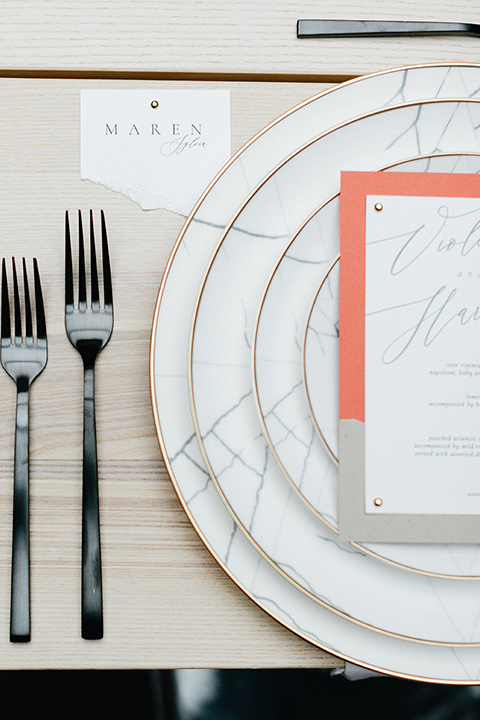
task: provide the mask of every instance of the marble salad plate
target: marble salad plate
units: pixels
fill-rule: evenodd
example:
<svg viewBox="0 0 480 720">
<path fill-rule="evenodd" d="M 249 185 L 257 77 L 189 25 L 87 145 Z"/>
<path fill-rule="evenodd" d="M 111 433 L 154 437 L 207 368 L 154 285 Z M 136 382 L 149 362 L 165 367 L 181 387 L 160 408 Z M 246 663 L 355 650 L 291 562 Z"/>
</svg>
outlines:
<svg viewBox="0 0 480 720">
<path fill-rule="evenodd" d="M 188 219 L 175 245 L 160 287 L 154 316 L 150 361 L 152 400 L 158 437 L 169 473 L 182 505 L 201 539 L 223 569 L 254 602 L 285 626 L 310 642 L 349 661 L 396 676 L 453 683 L 476 683 L 480 681 L 480 649 L 477 645 L 437 644 L 413 642 L 389 634 L 374 632 L 321 604 L 277 569 L 240 529 L 211 476 L 200 451 L 190 411 L 187 365 L 190 323 L 205 268 L 238 206 L 255 191 L 264 178 L 292 152 L 331 127 L 361 114 L 381 108 L 428 98 L 475 98 L 480 87 L 480 66 L 443 64 L 399 69 L 361 78 L 325 91 L 288 112 L 251 140 L 227 165 L 207 189 Z M 394 574 L 400 586 L 402 572 L 376 561 Z M 305 506 L 292 489 L 289 496 L 292 502 Z M 284 239 L 285 247 L 297 228 L 288 230 Z M 472 152 L 462 144 L 454 152 Z M 321 204 L 322 198 L 318 197 L 311 210 Z M 414 156 L 427 151 L 417 147 Z M 282 474 L 281 481 L 288 487 Z"/>
<path fill-rule="evenodd" d="M 254 393 L 265 436 L 279 467 L 311 508 L 331 529 L 337 530 L 337 477 L 330 464 L 337 461 L 338 397 L 338 274 L 336 268 L 325 276 L 325 269 L 339 253 L 339 198 L 338 193 L 310 217 L 288 245 L 270 277 L 262 299 L 254 331 L 253 352 Z M 362 545 L 365 551 L 406 568 L 434 575 L 454 577 L 478 577 L 480 573 L 480 552 L 477 546 L 462 545 L 396 544 Z M 480 155 L 437 155 L 398 164 L 386 171 L 461 173 L 480 173 Z M 312 309 L 312 301 L 323 278 L 322 289 Z"/>
</svg>

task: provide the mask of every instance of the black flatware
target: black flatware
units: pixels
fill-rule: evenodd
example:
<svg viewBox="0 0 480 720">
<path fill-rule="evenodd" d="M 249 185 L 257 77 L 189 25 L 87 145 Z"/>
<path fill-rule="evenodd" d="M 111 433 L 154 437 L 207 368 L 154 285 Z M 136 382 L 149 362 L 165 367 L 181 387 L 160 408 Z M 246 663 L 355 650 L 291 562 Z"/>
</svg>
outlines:
<svg viewBox="0 0 480 720">
<path fill-rule="evenodd" d="M 14 469 L 14 491 L 10 629 L 10 642 L 29 642 L 31 637 L 30 622 L 30 567 L 29 536 L 29 390 L 32 383 L 44 369 L 47 361 L 47 339 L 43 298 L 37 261 L 33 261 L 34 280 L 33 285 L 35 303 L 32 307 L 26 261 L 23 257 L 24 322 L 22 326 L 20 294 L 15 261 L 12 257 L 13 289 L 13 337 L 11 332 L 10 309 L 6 262 L 2 261 L 1 345 L 1 364 L 17 385 L 17 397 Z M 35 317 L 35 332 L 32 317 Z"/>
<path fill-rule="evenodd" d="M 444 35 L 448 36 L 457 35 L 480 36 L 480 25 L 469 23 L 440 22 L 404 21 L 324 19 L 299 19 L 297 23 L 297 38 L 357 37 L 363 36 L 372 37 L 399 36 L 427 36 L 432 35 L 439 36 Z"/>
<path fill-rule="evenodd" d="M 84 367 L 84 420 L 83 453 L 82 516 L 82 614 L 81 627 L 82 637 L 86 639 L 101 639 L 103 635 L 103 616 L 100 529 L 94 385 L 94 369 L 97 356 L 110 339 L 113 327 L 113 308 L 112 285 L 106 227 L 104 213 L 101 211 L 103 305 L 100 301 L 99 282 L 95 244 L 93 214 L 90 210 L 90 296 L 87 300 L 87 287 L 85 253 L 83 234 L 82 215 L 79 210 L 78 215 L 79 239 L 78 266 L 78 304 L 74 304 L 74 281 L 71 239 L 68 211 L 65 218 L 65 325 L 67 336 L 82 358 Z"/>
</svg>

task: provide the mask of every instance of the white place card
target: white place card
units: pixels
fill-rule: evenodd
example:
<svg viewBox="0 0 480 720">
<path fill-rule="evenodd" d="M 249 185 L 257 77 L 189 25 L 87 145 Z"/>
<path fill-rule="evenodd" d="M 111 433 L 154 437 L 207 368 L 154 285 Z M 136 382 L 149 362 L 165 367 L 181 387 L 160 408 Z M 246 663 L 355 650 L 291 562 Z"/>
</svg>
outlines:
<svg viewBox="0 0 480 720">
<path fill-rule="evenodd" d="M 341 536 L 348 540 L 386 542 L 480 542 L 480 177 L 476 175 L 444 175 L 408 173 L 346 173 L 342 175 L 341 204 L 340 315 L 340 473 L 339 511 Z"/>
<path fill-rule="evenodd" d="M 204 190 L 230 157 L 230 96 L 228 90 L 121 90 L 81 90 L 81 178 L 102 184 L 129 197 L 145 209 L 165 208 L 187 216 Z"/>
</svg>

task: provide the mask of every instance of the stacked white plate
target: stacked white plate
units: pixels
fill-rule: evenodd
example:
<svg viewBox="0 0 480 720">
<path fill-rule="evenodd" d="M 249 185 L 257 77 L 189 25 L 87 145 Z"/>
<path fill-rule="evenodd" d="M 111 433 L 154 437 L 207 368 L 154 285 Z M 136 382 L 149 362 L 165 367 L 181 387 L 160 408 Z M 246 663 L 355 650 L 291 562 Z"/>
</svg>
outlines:
<svg viewBox="0 0 480 720">
<path fill-rule="evenodd" d="M 337 529 L 338 258 L 339 248 L 338 196 L 341 170 L 480 173 L 480 65 L 443 64 L 396 69 L 360 78 L 320 93 L 276 120 L 235 155 L 206 190 L 184 226 L 167 265 L 155 310 L 151 354 L 152 397 L 159 442 L 173 483 L 184 508 L 203 542 L 237 585 L 274 618 L 311 643 L 361 666 L 401 677 L 461 684 L 480 683 L 480 545 L 364 545 L 339 543 Z"/>
</svg>

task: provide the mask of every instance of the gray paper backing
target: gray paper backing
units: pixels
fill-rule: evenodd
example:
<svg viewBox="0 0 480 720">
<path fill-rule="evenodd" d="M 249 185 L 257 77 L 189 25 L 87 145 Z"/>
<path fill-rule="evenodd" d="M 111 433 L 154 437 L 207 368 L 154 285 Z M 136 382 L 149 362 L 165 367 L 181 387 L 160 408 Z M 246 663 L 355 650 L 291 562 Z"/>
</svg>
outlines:
<svg viewBox="0 0 480 720">
<path fill-rule="evenodd" d="M 339 424 L 339 532 L 341 540 L 346 541 L 389 543 L 451 543 L 476 544 L 480 543 L 480 517 L 475 515 L 380 514 L 366 513 L 364 505 L 365 487 L 365 424 L 357 419 L 342 419 Z"/>
</svg>

